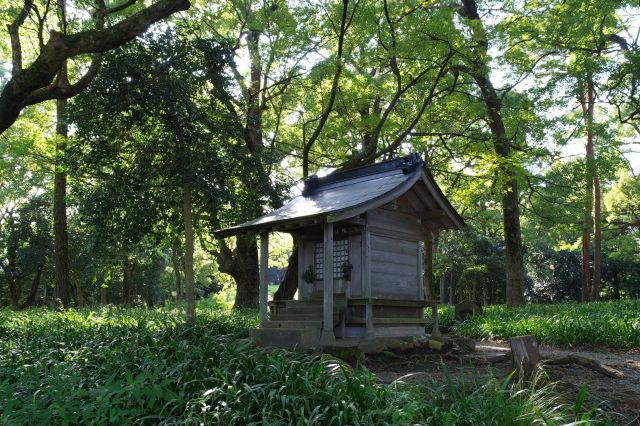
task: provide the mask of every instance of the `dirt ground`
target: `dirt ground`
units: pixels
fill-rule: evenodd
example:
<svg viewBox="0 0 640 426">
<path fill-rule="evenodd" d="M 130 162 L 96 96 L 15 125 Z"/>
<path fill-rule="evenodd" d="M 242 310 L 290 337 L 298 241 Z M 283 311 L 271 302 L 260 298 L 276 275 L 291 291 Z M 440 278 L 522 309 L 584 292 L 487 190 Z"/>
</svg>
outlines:
<svg viewBox="0 0 640 426">
<path fill-rule="evenodd" d="M 550 378 L 566 396 L 569 404 L 573 403 L 580 389 L 584 384 L 588 385 L 587 409 L 598 408 L 608 413 L 612 423 L 622 425 L 640 425 L 640 354 L 636 353 L 613 352 L 603 349 L 568 350 L 541 346 L 541 357 L 560 357 L 570 355 L 577 355 L 596 360 L 623 373 L 623 378 L 619 379 L 611 378 L 578 365 L 544 366 L 544 370 Z M 423 349 L 414 349 L 396 356 L 384 355 L 369 356 L 365 363 L 381 382 L 388 383 L 398 381 L 411 383 L 444 382 L 442 363 L 444 363 L 452 376 L 462 378 L 468 383 L 482 380 L 491 375 L 497 378 L 505 378 L 512 370 L 511 361 L 484 362 L 488 360 L 506 358 L 504 354 L 509 352 L 508 342 L 481 341 L 476 343 L 476 351 L 466 355 L 443 355 Z"/>
</svg>

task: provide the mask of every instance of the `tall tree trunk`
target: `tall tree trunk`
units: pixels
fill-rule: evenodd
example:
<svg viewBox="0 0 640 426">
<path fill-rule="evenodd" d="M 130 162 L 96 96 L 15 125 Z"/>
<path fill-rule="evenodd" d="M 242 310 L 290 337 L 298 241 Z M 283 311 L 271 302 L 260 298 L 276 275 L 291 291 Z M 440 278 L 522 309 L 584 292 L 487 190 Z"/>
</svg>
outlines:
<svg viewBox="0 0 640 426">
<path fill-rule="evenodd" d="M 122 295 L 121 302 L 123 305 L 127 305 L 130 303 L 131 287 L 131 263 L 129 257 L 126 257 L 123 262 L 122 267 L 123 278 L 122 283 Z"/>
<path fill-rule="evenodd" d="M 172 248 L 172 254 L 171 258 L 174 271 L 175 285 L 176 296 L 175 300 L 178 307 L 181 299 L 182 285 L 181 262 L 181 257 L 180 248 L 181 244 L 180 239 L 176 237 L 173 241 Z"/>
<path fill-rule="evenodd" d="M 294 242 L 292 252 L 289 257 L 285 274 L 278 288 L 273 297 L 274 300 L 292 300 L 298 289 L 298 245 L 296 240 L 294 238 Z"/>
<path fill-rule="evenodd" d="M 108 303 L 107 296 L 107 288 L 105 285 L 101 285 L 100 290 L 100 303 L 101 305 L 105 305 Z"/>
<path fill-rule="evenodd" d="M 591 299 L 592 301 L 596 301 L 600 299 L 601 283 L 602 244 L 601 217 L 601 192 L 598 172 L 596 167 L 596 173 L 594 176 L 594 272 Z"/>
<path fill-rule="evenodd" d="M 166 265 L 164 261 L 164 257 L 158 253 L 154 253 L 152 259 L 151 271 L 150 278 L 150 284 L 147 289 L 145 293 L 145 297 L 148 307 L 152 309 L 160 299 L 160 287 L 159 285 L 161 276 L 165 270 Z"/>
<path fill-rule="evenodd" d="M 231 274 L 234 278 L 237 285 L 237 290 L 233 308 L 255 308 L 258 306 L 259 280 L 258 255 L 257 243 L 255 234 L 247 234 L 236 236 L 237 254 L 234 270 Z"/>
<path fill-rule="evenodd" d="M 13 276 L 8 276 L 9 297 L 10 303 L 12 310 L 19 310 L 19 294 L 17 284 L 17 279 Z"/>
<path fill-rule="evenodd" d="M 248 88 L 247 109 L 247 117 L 245 141 L 250 152 L 254 152 L 262 146 L 263 116 L 263 106 L 261 102 L 261 89 L 262 67 L 259 49 L 259 41 L 261 33 L 258 30 L 252 29 L 248 31 L 247 40 L 247 45 L 249 53 L 250 65 L 250 83 Z"/>
<path fill-rule="evenodd" d="M 620 297 L 620 282 L 618 278 L 618 271 L 614 271 L 614 273 L 612 279 L 612 283 L 614 294 L 614 299 L 619 301 Z"/>
<path fill-rule="evenodd" d="M 187 323 L 193 323 L 195 320 L 195 299 L 194 276 L 194 267 L 193 263 L 194 249 L 194 238 L 192 216 L 192 192 L 191 183 L 186 183 L 183 188 L 183 211 L 185 238 L 185 248 L 184 263 L 186 310 L 186 319 Z"/>
<path fill-rule="evenodd" d="M 593 134 L 594 92 L 593 83 L 590 75 L 587 82 L 586 96 L 581 92 L 579 96 L 586 128 L 586 185 L 583 218 L 581 259 L 581 274 L 582 282 L 581 301 L 586 302 L 590 301 L 592 297 L 592 291 L 590 275 L 591 261 L 590 247 L 591 245 L 591 235 L 594 225 L 594 184 L 597 178 L 597 168 L 595 157 Z M 601 265 L 597 265 L 598 273 Z M 596 266 L 594 257 L 594 270 Z M 598 193 L 599 191 L 599 179 L 598 181 Z"/>
<path fill-rule="evenodd" d="M 40 264 L 33 279 L 29 294 L 23 303 L 19 306 L 19 310 L 23 310 L 32 305 L 35 301 L 38 289 L 40 285 L 42 274 L 45 264 L 44 259 Z"/>
<path fill-rule="evenodd" d="M 61 302 L 63 307 L 67 308 L 69 304 L 71 287 L 69 269 L 69 255 L 66 199 L 66 190 L 67 186 L 66 173 L 61 163 L 66 147 L 66 140 L 68 133 L 68 128 L 65 115 L 67 101 L 63 99 L 56 101 L 57 120 L 56 127 L 56 132 L 58 136 L 58 140 L 56 144 L 56 160 L 54 180 L 54 258 L 55 284 L 55 296 Z"/>
<path fill-rule="evenodd" d="M 451 271 L 449 274 L 449 293 L 448 304 L 453 305 L 454 303 L 454 287 L 453 274 Z"/>
<path fill-rule="evenodd" d="M 84 297 L 80 279 L 78 278 L 77 278 L 73 281 L 75 282 L 76 302 L 76 303 L 78 307 L 83 307 L 84 305 Z"/>
<path fill-rule="evenodd" d="M 236 246 L 235 250 L 231 250 L 224 240 L 220 240 L 219 252 L 215 252 L 219 267 L 219 270 L 232 276 L 236 284 L 236 293 L 234 305 L 234 309 L 251 308 L 258 308 L 259 280 L 257 237 L 255 233 L 249 233 L 236 235 Z"/>
<path fill-rule="evenodd" d="M 519 200 L 519 196 L 517 182 L 512 170 L 508 170 L 509 177 L 503 188 L 503 197 L 502 201 L 503 213 L 503 225 L 505 240 L 506 272 L 506 302 L 508 307 L 514 307 L 524 304 L 523 263 L 523 256 L 520 225 Z M 508 147 L 508 141 L 504 142 Z"/>
<path fill-rule="evenodd" d="M 309 174 L 309 163 L 311 150 L 318 139 L 333 109 L 338 89 L 341 74 L 344 67 L 343 54 L 345 37 L 348 25 L 348 12 L 349 0 L 342 0 L 342 9 L 340 29 L 338 34 L 337 53 L 336 57 L 337 61 L 336 68 L 332 81 L 332 84 L 327 103 L 323 108 L 317 124 L 308 141 L 306 139 L 306 125 L 303 125 L 303 129 L 302 142 L 303 146 L 302 155 L 302 170 L 303 178 L 307 178 Z M 281 300 L 288 300 L 293 298 L 298 288 L 298 246 L 294 241 L 293 249 L 289 258 L 285 275 L 274 295 L 274 299 Z"/>
<path fill-rule="evenodd" d="M 424 246 L 422 263 L 423 261 L 423 282 L 424 300 L 432 300 L 433 277 L 434 279 L 433 270 L 433 258 L 435 241 L 434 234 L 429 230 L 427 230 L 423 244 Z"/>
<path fill-rule="evenodd" d="M 501 111 L 501 99 L 498 95 L 490 79 L 487 50 L 489 45 L 485 29 L 478 13 L 475 0 L 463 0 L 460 14 L 470 21 L 469 26 L 472 33 L 472 43 L 475 56 L 470 62 L 469 66 L 464 70 L 474 79 L 481 92 L 483 101 L 486 107 L 489 125 L 492 134 L 494 149 L 499 158 L 499 165 L 502 195 L 503 227 L 505 243 L 506 271 L 506 302 L 508 307 L 518 306 L 524 303 L 523 250 L 521 236 L 518 183 L 515 168 L 511 154 L 511 143 L 506 134 L 506 130 Z"/>
</svg>

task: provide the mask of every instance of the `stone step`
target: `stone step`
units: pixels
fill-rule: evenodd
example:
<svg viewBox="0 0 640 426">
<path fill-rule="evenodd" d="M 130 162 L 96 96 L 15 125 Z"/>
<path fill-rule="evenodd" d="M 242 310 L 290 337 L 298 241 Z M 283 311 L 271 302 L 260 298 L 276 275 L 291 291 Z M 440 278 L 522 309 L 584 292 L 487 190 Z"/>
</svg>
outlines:
<svg viewBox="0 0 640 426">
<path fill-rule="evenodd" d="M 324 299 L 321 297 L 312 297 L 311 299 L 299 300 L 286 300 L 286 308 L 292 307 L 317 308 L 322 310 L 322 307 L 324 303 Z M 337 307 L 343 307 L 343 308 L 347 306 L 347 297 L 343 294 L 333 294 L 333 304 L 334 308 Z"/>
<path fill-rule="evenodd" d="M 259 328 L 250 330 L 250 337 L 257 345 L 265 347 L 273 347 L 291 349 L 301 349 L 319 346 L 320 340 L 320 330 L 308 328 Z"/>
<path fill-rule="evenodd" d="M 283 312 L 295 314 L 299 314 L 318 315 L 322 316 L 323 312 L 323 308 L 315 306 L 311 308 L 302 306 L 294 306 L 280 309 L 276 312 Z M 338 313 L 346 311 L 346 307 L 334 306 L 333 313 Z"/>
<path fill-rule="evenodd" d="M 310 328 L 319 329 L 322 327 L 322 320 L 305 319 L 305 320 L 279 319 L 272 320 L 265 322 L 262 328 L 284 328 L 297 329 L 295 328 L 304 329 Z"/>
<path fill-rule="evenodd" d="M 270 320 L 287 320 L 304 321 L 311 320 L 309 321 L 320 320 L 320 322 L 323 318 L 322 312 L 318 313 L 314 312 L 312 313 L 309 312 L 305 313 L 291 312 L 287 310 L 285 311 L 281 311 L 277 314 L 272 316 Z M 340 316 L 339 312 L 334 311 L 333 315 L 334 321 L 339 320 Z"/>
<path fill-rule="evenodd" d="M 296 306 L 294 306 L 283 308 L 277 312 L 283 312 L 295 314 L 301 314 L 318 315 L 322 316 L 322 308 L 317 306 L 312 307 Z"/>
<path fill-rule="evenodd" d="M 323 300 L 290 300 L 286 302 L 285 309 L 295 309 L 322 310 L 323 308 Z M 334 309 L 342 309 L 346 308 L 347 304 L 346 299 L 334 299 L 333 304 Z"/>
</svg>

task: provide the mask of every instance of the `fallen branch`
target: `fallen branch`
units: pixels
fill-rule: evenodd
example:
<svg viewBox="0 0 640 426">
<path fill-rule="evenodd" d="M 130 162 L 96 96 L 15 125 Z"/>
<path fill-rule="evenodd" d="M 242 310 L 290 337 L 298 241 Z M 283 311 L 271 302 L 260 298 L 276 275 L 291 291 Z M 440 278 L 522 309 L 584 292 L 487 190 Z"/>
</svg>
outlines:
<svg viewBox="0 0 640 426">
<path fill-rule="evenodd" d="M 577 355 L 571 355 L 567 356 L 554 358 L 550 357 L 544 358 L 546 365 L 561 365 L 576 364 L 612 378 L 620 379 L 624 377 L 623 373 L 617 370 L 603 364 L 595 360 Z"/>
</svg>

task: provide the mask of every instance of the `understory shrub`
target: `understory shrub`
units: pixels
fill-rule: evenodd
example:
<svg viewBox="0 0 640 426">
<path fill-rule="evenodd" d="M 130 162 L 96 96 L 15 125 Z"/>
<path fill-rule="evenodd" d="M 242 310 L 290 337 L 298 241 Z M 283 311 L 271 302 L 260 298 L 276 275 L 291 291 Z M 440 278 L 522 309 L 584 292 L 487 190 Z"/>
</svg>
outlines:
<svg viewBox="0 0 640 426">
<path fill-rule="evenodd" d="M 483 314 L 470 317 L 461 323 L 454 322 L 453 307 L 448 305 L 440 307 L 441 324 L 455 327 L 455 332 L 469 337 L 491 339 L 505 339 L 515 336 L 533 334 L 539 342 L 561 346 L 590 345 L 601 345 L 623 349 L 640 348 L 640 299 L 584 303 L 570 302 L 555 304 L 530 304 L 508 310 L 505 305 L 497 305 L 485 306 Z"/>
<path fill-rule="evenodd" d="M 39 308 L 17 313 L 0 309 L 0 424 L 224 424 L 332 424 L 337 425 L 378 424 L 501 424 L 507 418 L 514 424 L 528 424 L 545 416 L 552 421 L 563 419 L 561 410 L 549 408 L 557 405 L 549 387 L 522 387 L 509 381 L 500 382 L 495 379 L 480 381 L 471 387 L 450 377 L 447 387 L 433 382 L 420 385 L 382 384 L 363 366 L 350 367 L 336 358 L 278 350 L 253 349 L 244 338 L 257 321 L 256 312 L 218 311 L 200 310 L 195 325 L 186 325 L 180 309 L 106 308 L 74 310 L 58 313 Z"/>
</svg>

